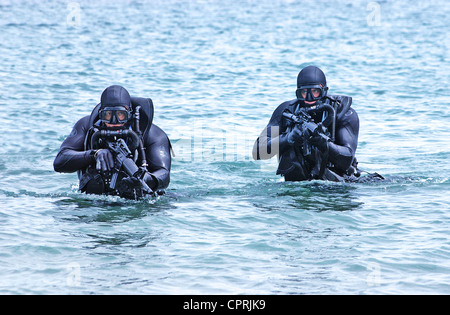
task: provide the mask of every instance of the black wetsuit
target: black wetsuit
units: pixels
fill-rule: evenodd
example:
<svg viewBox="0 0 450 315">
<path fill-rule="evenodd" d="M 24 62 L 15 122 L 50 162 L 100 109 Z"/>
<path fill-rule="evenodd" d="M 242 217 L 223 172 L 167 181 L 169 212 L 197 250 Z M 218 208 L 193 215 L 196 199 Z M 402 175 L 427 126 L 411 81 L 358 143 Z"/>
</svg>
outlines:
<svg viewBox="0 0 450 315">
<path fill-rule="evenodd" d="M 85 150 L 85 140 L 89 130 L 92 126 L 90 124 L 90 116 L 86 116 L 78 121 L 73 128 L 71 133 L 62 144 L 58 153 L 54 161 L 54 169 L 58 172 L 65 172 L 69 173 L 78 171 L 79 179 L 89 169 L 95 169 L 95 158 L 94 156 L 95 150 Z M 170 151 L 171 147 L 170 142 L 165 132 L 156 125 L 152 124 L 148 132 L 144 134 L 143 142 L 146 156 L 146 160 L 148 164 L 147 169 L 153 179 L 149 185 L 153 191 L 164 189 L 169 185 L 170 177 L 171 158 Z M 90 188 L 90 193 L 103 193 L 95 188 Z"/>
<path fill-rule="evenodd" d="M 313 148 L 313 153 L 312 157 L 305 157 L 302 152 L 302 148 L 298 145 L 291 145 L 288 141 L 288 134 L 290 130 L 290 123 L 282 114 L 287 108 L 290 112 L 295 113 L 299 100 L 295 100 L 284 102 L 275 110 L 268 124 L 254 144 L 253 153 L 254 160 L 269 159 L 276 155 L 280 158 L 280 164 L 277 173 L 283 175 L 286 181 L 297 181 L 315 179 L 323 179 L 337 181 L 350 180 L 356 163 L 355 154 L 358 142 L 359 126 L 359 119 L 355 110 L 351 108 L 352 98 L 345 96 L 329 96 L 324 103 L 331 105 L 336 112 L 335 137 L 335 141 L 329 143 L 325 158 L 324 152 L 320 152 L 317 148 Z M 326 168 L 320 172 L 319 170 L 321 162 L 326 158 Z M 315 119 L 316 124 L 320 122 L 321 115 L 317 115 Z"/>
</svg>

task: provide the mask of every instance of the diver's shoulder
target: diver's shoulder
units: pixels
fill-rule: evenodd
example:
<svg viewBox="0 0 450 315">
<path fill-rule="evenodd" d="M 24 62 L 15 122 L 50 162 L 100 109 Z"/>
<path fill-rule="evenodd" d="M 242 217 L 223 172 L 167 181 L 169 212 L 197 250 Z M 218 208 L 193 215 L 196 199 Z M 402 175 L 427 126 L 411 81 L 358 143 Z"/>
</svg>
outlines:
<svg viewBox="0 0 450 315">
<path fill-rule="evenodd" d="M 152 124 L 149 130 L 149 133 L 153 134 L 151 135 L 161 134 L 165 134 L 164 130 L 155 124 Z"/>
<path fill-rule="evenodd" d="M 80 121 L 77 121 L 84 124 L 89 123 L 90 117 L 90 115 L 86 115 L 88 116 L 85 116 L 78 120 Z"/>
<path fill-rule="evenodd" d="M 88 115 L 83 117 L 76 122 L 74 128 L 80 129 L 81 128 L 88 129 L 90 128 L 89 123 L 90 125 L 90 116 Z"/>
<path fill-rule="evenodd" d="M 269 122 L 268 126 L 273 125 L 280 125 L 282 122 L 282 118 L 283 112 L 287 109 L 291 111 L 292 112 L 294 108 L 294 106 L 297 102 L 297 99 L 293 99 L 295 100 L 286 101 L 282 103 L 275 109 Z"/>
<path fill-rule="evenodd" d="M 339 103 L 344 106 L 348 104 L 351 106 L 353 100 L 351 96 L 343 95 L 329 95 L 328 97 L 333 100 L 338 102 Z"/>
<path fill-rule="evenodd" d="M 164 130 L 155 124 L 152 124 L 147 134 L 146 134 L 144 138 L 144 142 L 148 144 L 151 143 L 167 143 L 170 141 L 168 137 L 168 136 Z"/>
<path fill-rule="evenodd" d="M 351 113 L 357 115 L 355 110 L 352 108 L 353 102 L 353 101 L 352 97 L 344 95 L 329 95 L 328 97 L 335 103 L 335 107 L 338 120 L 344 118 L 342 117 L 347 116 Z"/>
<path fill-rule="evenodd" d="M 292 108 L 296 105 L 298 101 L 297 99 L 293 99 L 293 100 L 286 101 L 282 103 L 275 109 L 274 113 L 281 112 L 289 108 L 292 110 Z"/>
<path fill-rule="evenodd" d="M 286 108 L 291 106 L 295 106 L 297 104 L 298 100 L 299 99 L 291 99 L 293 100 L 286 101 L 280 104 L 279 107 L 284 107 Z"/>
</svg>

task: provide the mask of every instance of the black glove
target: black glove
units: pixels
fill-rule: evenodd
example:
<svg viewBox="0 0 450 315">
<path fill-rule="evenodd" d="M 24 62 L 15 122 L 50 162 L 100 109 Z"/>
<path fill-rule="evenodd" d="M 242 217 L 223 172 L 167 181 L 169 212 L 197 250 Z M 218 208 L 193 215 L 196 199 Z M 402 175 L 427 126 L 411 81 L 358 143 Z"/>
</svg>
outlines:
<svg viewBox="0 0 450 315">
<path fill-rule="evenodd" d="M 296 124 L 292 130 L 289 133 L 287 137 L 288 143 L 291 145 L 297 144 L 301 142 L 303 139 L 303 135 L 302 131 L 297 124 Z"/>
<path fill-rule="evenodd" d="M 120 196 L 124 198 L 131 199 L 135 199 L 138 197 L 142 197 L 143 193 L 138 179 L 133 177 L 126 177 L 121 180 L 117 188 L 118 191 Z"/>
<path fill-rule="evenodd" d="M 319 126 L 315 131 L 313 135 L 308 139 L 308 142 L 316 147 L 322 152 L 326 151 L 328 147 L 328 142 L 332 141 L 331 140 L 328 136 L 324 134 L 323 126 Z"/>
<path fill-rule="evenodd" d="M 142 197 L 146 193 L 150 193 L 144 190 L 139 179 L 135 177 L 126 177 L 121 180 L 117 188 L 120 196 L 126 198 L 130 199 L 134 199 Z M 146 171 L 143 176 L 140 176 L 143 181 L 148 185 L 151 190 L 154 190 L 158 184 L 156 178 Z"/>
<path fill-rule="evenodd" d="M 97 171 L 102 172 L 106 172 L 111 170 L 114 166 L 114 160 L 112 155 L 110 151 L 106 149 L 101 149 L 96 152 L 94 156 L 96 161 L 96 167 Z"/>
</svg>

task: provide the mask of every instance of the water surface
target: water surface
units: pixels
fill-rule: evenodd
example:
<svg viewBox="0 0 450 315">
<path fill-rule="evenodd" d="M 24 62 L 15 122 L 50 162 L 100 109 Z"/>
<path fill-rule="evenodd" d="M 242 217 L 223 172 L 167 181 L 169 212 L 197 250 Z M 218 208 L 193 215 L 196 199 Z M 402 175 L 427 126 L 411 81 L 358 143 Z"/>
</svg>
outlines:
<svg viewBox="0 0 450 315">
<path fill-rule="evenodd" d="M 0 6 L 0 97 L 3 138 L 0 155 L 0 294 L 11 294 L 450 294 L 449 192 L 450 188 L 449 103 L 449 4 L 444 0 L 410 4 L 406 1 L 378 1 L 378 8 L 366 1 L 213 1 L 79 1 L 73 6 L 64 1 L 1 1 Z M 57 174 L 51 165 L 60 145 L 78 119 L 90 113 L 105 87 L 114 84 L 124 85 L 132 95 L 153 98 L 155 105 L 155 123 L 166 131 L 174 145 L 172 180 L 166 195 L 155 200 L 129 201 L 114 197 L 86 196 L 77 192 L 77 174 Z M 361 124 L 357 155 L 362 169 L 384 175 L 387 181 L 352 184 L 322 182 L 285 183 L 275 174 L 276 161 L 252 161 L 251 152 L 253 142 L 267 123 L 276 106 L 295 97 L 296 76 L 301 68 L 311 63 L 320 66 L 327 75 L 331 93 L 351 95 Z"/>
</svg>

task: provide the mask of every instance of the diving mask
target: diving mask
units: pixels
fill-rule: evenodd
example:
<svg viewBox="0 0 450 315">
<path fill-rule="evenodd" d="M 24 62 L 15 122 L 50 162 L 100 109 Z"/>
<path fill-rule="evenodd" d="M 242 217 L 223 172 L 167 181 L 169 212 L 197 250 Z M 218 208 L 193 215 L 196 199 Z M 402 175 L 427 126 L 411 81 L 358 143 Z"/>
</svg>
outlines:
<svg viewBox="0 0 450 315">
<path fill-rule="evenodd" d="M 297 99 L 303 101 L 308 101 L 310 102 L 319 100 L 323 98 L 327 95 L 328 87 L 324 87 L 320 84 L 316 84 L 318 85 L 311 85 L 303 86 L 297 89 L 296 92 Z"/>
<path fill-rule="evenodd" d="M 115 124 L 120 124 L 128 122 L 131 117 L 131 114 L 126 107 L 120 106 L 116 106 L 118 107 L 106 107 L 100 110 L 99 115 L 100 120 L 104 123 Z"/>
</svg>

